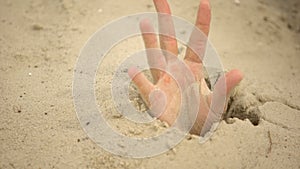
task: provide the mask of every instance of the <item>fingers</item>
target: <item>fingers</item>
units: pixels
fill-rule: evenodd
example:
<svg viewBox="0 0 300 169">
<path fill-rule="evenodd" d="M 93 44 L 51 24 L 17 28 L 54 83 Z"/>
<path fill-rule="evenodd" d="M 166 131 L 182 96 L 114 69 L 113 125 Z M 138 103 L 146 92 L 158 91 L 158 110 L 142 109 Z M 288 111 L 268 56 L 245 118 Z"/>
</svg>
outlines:
<svg viewBox="0 0 300 169">
<path fill-rule="evenodd" d="M 158 44 L 154 29 L 153 27 L 148 19 L 145 19 L 140 22 L 140 29 L 142 33 L 142 35 L 144 42 L 146 48 L 158 48 Z"/>
<path fill-rule="evenodd" d="M 149 102 L 150 104 L 149 109 L 151 110 L 150 113 L 153 116 L 157 118 L 159 118 L 164 112 L 166 108 L 167 103 L 167 99 L 165 93 L 162 91 L 158 89 L 154 90 L 153 89 L 149 95 Z"/>
<path fill-rule="evenodd" d="M 207 117 L 203 127 L 202 128 L 200 136 L 201 135 L 202 136 L 208 131 L 211 129 L 212 125 L 220 120 L 224 111 L 224 106 L 226 111 L 227 98 L 229 97 L 230 93 L 240 82 L 243 78 L 243 77 L 242 73 L 238 70 L 231 70 L 231 71 L 220 77 L 214 87 L 214 89 L 213 93 L 209 97 L 208 105 L 210 105 L 209 112 L 207 115 Z"/>
<path fill-rule="evenodd" d="M 143 73 L 138 71 L 138 69 L 134 67 L 133 67 L 129 69 L 128 72 L 129 77 L 131 78 L 133 82 L 137 87 L 144 101 L 149 105 L 148 96 L 150 93 L 154 88 L 153 84 L 149 81 Z"/>
<path fill-rule="evenodd" d="M 167 0 L 153 0 L 157 11 L 158 13 L 159 26 L 160 38 L 160 45 L 162 49 L 167 51 L 170 52 L 176 56 L 178 55 L 178 50 L 177 41 L 175 36 L 175 32 L 174 25 L 172 20 L 171 11 L 169 6 Z"/>
<path fill-rule="evenodd" d="M 210 4 L 209 0 L 202 0 L 200 3 L 200 5 L 198 11 L 197 19 L 195 25 L 198 28 L 207 36 L 208 36 L 210 27 L 211 15 L 211 11 Z"/>
<path fill-rule="evenodd" d="M 158 43 L 154 29 L 149 20 L 145 19 L 140 22 L 140 30 L 141 30 L 144 43 L 146 50 L 148 63 L 150 67 L 155 68 L 163 68 L 166 63 L 165 64 L 165 59 L 159 49 L 159 47 Z M 151 69 L 151 73 L 154 81 L 154 85 L 157 82 L 161 75 L 161 71 L 160 71 L 156 69 Z"/>
<path fill-rule="evenodd" d="M 228 97 L 233 89 L 238 85 L 243 78 L 243 74 L 238 70 L 237 69 L 233 69 L 224 75 L 221 76 L 218 80 L 214 88 L 214 93 L 218 94 L 219 96 L 223 96 Z"/>
<path fill-rule="evenodd" d="M 201 0 L 198 11 L 195 27 L 191 35 L 189 42 L 189 47 L 188 47 L 186 52 L 185 59 L 191 61 L 195 62 L 200 63 L 205 53 L 206 45 L 210 27 L 211 15 L 211 10 L 209 0 Z"/>
<path fill-rule="evenodd" d="M 226 77 L 226 93 L 227 97 L 228 97 L 230 93 L 234 88 L 235 87 L 238 85 L 243 78 L 243 74 L 238 70 L 235 69 L 230 71 L 225 75 Z"/>
</svg>

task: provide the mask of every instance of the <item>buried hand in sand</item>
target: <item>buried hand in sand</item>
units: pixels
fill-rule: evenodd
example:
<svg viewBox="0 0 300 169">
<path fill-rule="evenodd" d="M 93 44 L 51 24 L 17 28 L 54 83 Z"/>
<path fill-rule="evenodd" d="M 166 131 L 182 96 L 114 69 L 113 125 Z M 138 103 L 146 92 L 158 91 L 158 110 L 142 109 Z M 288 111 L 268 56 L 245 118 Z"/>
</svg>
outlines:
<svg viewBox="0 0 300 169">
<path fill-rule="evenodd" d="M 139 72 L 136 68 L 132 68 L 127 72 L 136 86 L 137 86 L 142 97 L 145 102 L 150 109 L 159 109 L 163 107 L 163 111 L 158 115 L 154 115 L 159 119 L 166 122 L 171 126 L 175 122 L 179 112 L 181 101 L 180 90 L 175 80 L 166 72 L 156 69 L 151 69 L 151 72 L 154 82 L 150 82 L 142 72 Z M 158 59 L 151 56 L 151 52 L 147 52 L 148 61 L 149 65 L 160 65 L 165 66 L 169 64 L 169 60 L 166 55 L 170 52 L 174 57 L 178 56 L 177 40 L 174 36 L 175 32 L 172 20 L 171 13 L 167 0 L 154 0 L 154 2 L 157 12 L 161 14 L 159 17 L 159 27 L 160 33 L 159 38 L 160 46 L 153 29 L 149 21 L 143 20 L 140 25 L 146 49 L 148 50 L 155 49 L 160 49 L 165 57 Z M 190 133 L 199 135 L 209 112 L 212 97 L 212 93 L 205 82 L 202 62 L 200 58 L 205 52 L 206 42 L 205 38 L 201 38 L 193 34 L 195 31 L 191 35 L 189 44 L 193 46 L 193 48 L 187 48 L 184 60 L 185 63 L 189 68 L 193 75 L 195 80 L 200 86 L 200 105 L 195 123 L 191 129 Z M 209 0 L 202 0 L 200 4 L 195 25 L 196 28 L 202 31 L 205 36 L 208 36 L 210 26 L 211 12 L 209 2 Z M 232 70 L 225 74 L 226 92 L 227 98 L 231 91 L 243 78 L 242 74 L 237 70 Z M 154 92 L 152 91 L 160 91 L 164 94 L 158 94 L 154 97 L 150 97 Z M 159 98 L 164 96 L 165 100 L 165 103 L 157 103 L 164 99 Z M 178 70 L 178 66 L 174 65 L 175 71 L 184 71 L 182 70 Z M 153 106 L 156 101 L 156 107 Z M 194 49 L 199 49 L 195 51 Z M 159 108 L 157 106 L 162 106 Z"/>
</svg>

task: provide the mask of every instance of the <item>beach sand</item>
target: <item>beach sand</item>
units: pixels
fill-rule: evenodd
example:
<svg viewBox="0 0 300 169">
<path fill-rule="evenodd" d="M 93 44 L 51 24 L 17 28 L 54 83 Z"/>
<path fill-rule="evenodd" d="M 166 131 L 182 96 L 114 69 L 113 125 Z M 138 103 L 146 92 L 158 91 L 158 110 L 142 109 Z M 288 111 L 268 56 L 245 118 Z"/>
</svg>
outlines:
<svg viewBox="0 0 300 169">
<path fill-rule="evenodd" d="M 50 1 L 28 0 L 0 0 L 0 94 L 0 168 L 138 168 L 142 169 L 163 168 L 300 168 L 300 29 L 300 2 L 296 0 L 281 1 L 277 0 L 244 0 L 236 1 L 212 0 L 212 26 L 209 38 L 219 54 L 226 71 L 235 68 L 242 70 L 245 77 L 232 96 L 228 110 L 213 136 L 205 144 L 200 144 L 196 136 L 187 137 L 181 143 L 171 150 L 155 157 L 140 159 L 133 159 L 116 156 L 99 147 L 90 139 L 80 126 L 73 103 L 72 86 L 74 70 L 80 50 L 91 35 L 104 25 L 120 17 L 141 12 L 154 12 L 155 10 L 151 0 L 104 1 L 54 0 Z M 116 114 L 110 99 L 110 81 L 120 59 L 143 48 L 142 40 L 133 38 L 127 40 L 112 51 L 99 69 L 96 79 L 96 96 L 99 107 L 105 108 L 107 120 L 121 132 L 133 136 L 142 136 L 149 133 L 156 134 L 164 130 L 163 124 L 157 121 L 155 125 L 141 127 L 128 123 Z M 199 2 L 195 0 L 169 0 L 174 15 L 180 16 L 193 24 Z M 133 103 L 142 106 L 134 96 Z"/>
</svg>

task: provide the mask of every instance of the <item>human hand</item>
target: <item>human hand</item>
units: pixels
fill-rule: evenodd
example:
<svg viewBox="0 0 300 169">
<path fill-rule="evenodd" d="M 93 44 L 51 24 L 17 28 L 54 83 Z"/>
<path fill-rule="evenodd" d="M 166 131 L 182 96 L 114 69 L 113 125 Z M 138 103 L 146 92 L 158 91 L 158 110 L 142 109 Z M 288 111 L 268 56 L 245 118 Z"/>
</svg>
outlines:
<svg viewBox="0 0 300 169">
<path fill-rule="evenodd" d="M 179 87 L 175 80 L 166 72 L 156 69 L 151 69 L 151 72 L 154 82 L 150 82 L 142 72 L 140 72 L 135 68 L 129 68 L 128 73 L 134 83 L 137 87 L 144 101 L 152 111 L 158 113 L 153 115 L 161 120 L 167 122 L 170 126 L 176 121 L 179 111 L 181 103 L 181 96 Z M 163 16 L 159 16 L 159 29 L 160 33 L 159 38 L 160 46 L 155 34 L 150 32 L 154 32 L 153 28 L 148 20 L 144 20 L 140 23 L 140 27 L 142 34 L 146 50 L 156 49 L 160 49 L 163 57 L 152 57 L 154 53 L 148 52 L 147 53 L 148 62 L 150 66 L 156 65 L 169 66 L 175 71 L 180 72 L 180 67 L 174 62 L 170 61 L 170 56 L 165 52 L 172 53 L 173 57 L 178 56 L 178 50 L 177 41 L 175 37 L 175 32 L 172 20 L 171 13 L 167 0 L 153 0 L 156 8 L 157 12 L 163 14 Z M 193 35 L 193 32 L 188 43 L 194 47 L 192 49 L 188 47 L 184 58 L 184 62 L 188 66 L 200 88 L 200 105 L 196 120 L 190 131 L 190 133 L 199 135 L 208 115 L 212 98 L 212 93 L 205 82 L 204 77 L 203 64 L 201 58 L 204 55 L 206 46 L 206 40 Z M 208 36 L 210 27 L 211 12 L 209 0 L 202 0 L 199 6 L 195 27 L 203 32 L 204 35 Z M 239 70 L 232 70 L 225 74 L 226 92 L 226 96 L 228 97 L 233 88 L 242 80 L 243 76 Z"/>
</svg>

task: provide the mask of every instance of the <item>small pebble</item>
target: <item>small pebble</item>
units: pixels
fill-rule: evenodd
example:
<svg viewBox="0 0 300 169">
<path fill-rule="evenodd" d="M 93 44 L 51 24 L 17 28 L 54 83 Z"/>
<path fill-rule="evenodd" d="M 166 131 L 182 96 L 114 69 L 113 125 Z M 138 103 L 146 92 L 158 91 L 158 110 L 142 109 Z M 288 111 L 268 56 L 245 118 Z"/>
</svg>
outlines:
<svg viewBox="0 0 300 169">
<path fill-rule="evenodd" d="M 117 114 L 113 114 L 112 117 L 112 118 L 117 119 L 122 117 L 123 115 L 119 113 L 115 113 Z"/>
<path fill-rule="evenodd" d="M 42 30 L 43 28 L 44 27 L 38 24 L 34 24 L 33 26 L 32 24 L 32 29 L 35 30 Z"/>
</svg>

